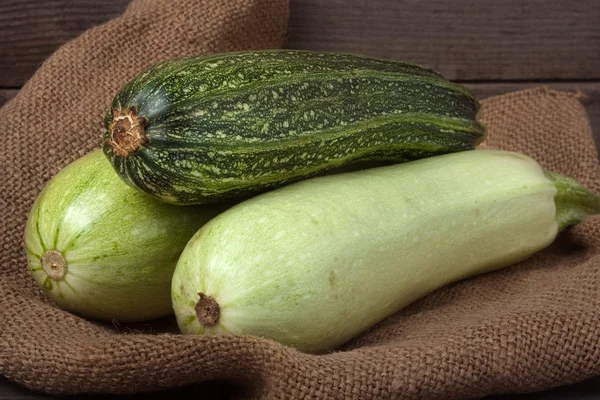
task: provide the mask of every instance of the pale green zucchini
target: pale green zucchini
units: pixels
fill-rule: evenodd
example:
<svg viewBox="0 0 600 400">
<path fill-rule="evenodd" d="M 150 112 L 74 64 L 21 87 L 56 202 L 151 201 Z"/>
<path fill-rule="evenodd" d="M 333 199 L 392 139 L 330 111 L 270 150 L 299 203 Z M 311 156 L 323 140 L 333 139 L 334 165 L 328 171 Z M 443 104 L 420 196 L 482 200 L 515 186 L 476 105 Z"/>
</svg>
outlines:
<svg viewBox="0 0 600 400">
<path fill-rule="evenodd" d="M 319 352 L 335 348 L 417 299 L 451 282 L 511 265 L 523 260 L 552 243 L 560 229 L 600 211 L 600 199 L 573 180 L 546 173 L 532 158 L 516 153 L 487 150 L 476 150 L 440 156 L 402 164 L 306 180 L 258 196 L 239 204 L 210 221 L 190 241 L 180 257 L 172 283 L 173 305 L 181 332 L 189 334 L 249 334 L 270 338 L 308 352 Z"/>
<path fill-rule="evenodd" d="M 80 315 L 103 320 L 137 321 L 160 317 L 172 313 L 170 294 L 170 282 L 179 254 L 196 230 L 217 213 L 217 207 L 177 207 L 160 202 L 128 186 L 119 179 L 100 149 L 73 162 L 57 174 L 43 189 L 32 208 L 26 225 L 25 240 L 29 269 L 33 277 L 47 295 L 64 308 Z"/>
</svg>

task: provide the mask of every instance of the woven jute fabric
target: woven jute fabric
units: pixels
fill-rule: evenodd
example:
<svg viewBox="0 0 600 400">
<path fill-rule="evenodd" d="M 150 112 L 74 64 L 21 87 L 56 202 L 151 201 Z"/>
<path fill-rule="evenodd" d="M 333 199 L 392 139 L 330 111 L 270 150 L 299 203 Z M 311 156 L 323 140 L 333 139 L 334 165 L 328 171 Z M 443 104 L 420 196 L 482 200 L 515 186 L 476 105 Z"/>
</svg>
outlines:
<svg viewBox="0 0 600 400">
<path fill-rule="evenodd" d="M 0 150 L 2 178 L 0 182 L 0 374 L 31 388 L 52 393 L 108 392 L 131 393 L 215 380 L 242 388 L 241 395 L 258 398 L 446 399 L 480 397 L 488 394 L 532 391 L 574 382 L 600 373 L 600 219 L 594 218 L 563 234 L 549 248 L 513 267 L 461 282 L 435 292 L 380 323 L 338 351 L 323 355 L 307 355 L 265 339 L 238 336 L 198 337 L 167 333 L 141 333 L 81 319 L 58 308 L 42 294 L 28 274 L 22 237 L 28 210 L 46 181 L 69 162 L 101 144 L 102 117 L 118 88 L 148 65 L 163 59 L 199 53 L 280 47 L 286 34 L 288 3 L 283 0 L 134 0 L 123 16 L 91 30 L 59 49 L 39 70 L 16 97 L 0 111 L 0 131 L 4 137 Z M 575 177 L 591 189 L 600 192 L 600 174 L 596 153 L 585 112 L 576 95 L 539 88 L 491 98 L 482 102 L 489 136 L 484 146 L 526 152 L 551 170 Z"/>
</svg>

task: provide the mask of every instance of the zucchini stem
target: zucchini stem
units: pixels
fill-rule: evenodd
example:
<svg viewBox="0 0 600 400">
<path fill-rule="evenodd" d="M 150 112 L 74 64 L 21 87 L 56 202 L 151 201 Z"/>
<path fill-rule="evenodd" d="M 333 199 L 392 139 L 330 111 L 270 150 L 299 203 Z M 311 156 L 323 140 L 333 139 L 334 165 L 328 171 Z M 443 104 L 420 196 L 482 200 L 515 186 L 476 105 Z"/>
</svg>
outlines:
<svg viewBox="0 0 600 400">
<path fill-rule="evenodd" d="M 112 109 L 112 120 L 108 127 L 110 135 L 108 143 L 116 156 L 123 157 L 127 157 L 131 154 L 135 153 L 142 145 L 150 143 L 145 131 L 145 127 L 150 123 L 146 117 L 138 115 L 140 110 L 135 106 L 131 106 L 122 110 L 118 109 Z"/>
<path fill-rule="evenodd" d="M 559 226 L 559 232 L 582 221 L 590 215 L 600 214 L 600 196 L 599 196 L 587 189 L 574 179 L 551 172 L 545 171 L 546 177 L 553 182 L 558 191 L 555 197 L 556 211 L 556 220 Z"/>
<path fill-rule="evenodd" d="M 202 293 L 198 293 L 200 298 L 196 304 L 195 309 L 198 320 L 202 325 L 207 326 L 211 326 L 215 325 L 218 321 L 220 316 L 220 308 L 218 304 L 214 298 L 206 295 Z"/>
<path fill-rule="evenodd" d="M 55 250 L 49 250 L 44 254 L 40 260 L 42 265 L 42 267 L 47 274 L 49 278 L 55 281 L 61 280 L 65 275 L 67 271 L 67 263 L 65 259 L 61 253 Z"/>
</svg>

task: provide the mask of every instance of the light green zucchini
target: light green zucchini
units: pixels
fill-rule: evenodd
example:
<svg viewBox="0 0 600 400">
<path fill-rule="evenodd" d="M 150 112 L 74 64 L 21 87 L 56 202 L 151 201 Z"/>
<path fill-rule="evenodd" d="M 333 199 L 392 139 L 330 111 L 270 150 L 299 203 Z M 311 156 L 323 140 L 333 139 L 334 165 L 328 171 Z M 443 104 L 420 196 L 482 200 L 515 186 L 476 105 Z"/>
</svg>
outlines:
<svg viewBox="0 0 600 400">
<path fill-rule="evenodd" d="M 217 214 L 217 207 L 179 207 L 165 204 L 129 187 L 119 179 L 101 150 L 96 150 L 70 164 L 49 181 L 34 203 L 26 225 L 25 242 L 29 269 L 33 277 L 46 294 L 62 307 L 82 316 L 105 320 L 138 321 L 159 317 L 172 313 L 170 294 L 170 281 L 179 255 L 187 242 L 204 223 Z"/>
<path fill-rule="evenodd" d="M 440 156 L 402 164 L 306 180 L 263 194 L 241 203 L 213 219 L 194 236 L 181 255 L 172 282 L 173 305 L 180 330 L 187 334 L 250 334 L 272 339 L 308 352 L 320 352 L 335 348 L 417 299 L 451 282 L 518 263 L 552 243 L 560 230 L 600 211 L 600 199 L 573 180 L 545 172 L 535 160 L 517 153 L 487 150 L 476 150 Z"/>
</svg>

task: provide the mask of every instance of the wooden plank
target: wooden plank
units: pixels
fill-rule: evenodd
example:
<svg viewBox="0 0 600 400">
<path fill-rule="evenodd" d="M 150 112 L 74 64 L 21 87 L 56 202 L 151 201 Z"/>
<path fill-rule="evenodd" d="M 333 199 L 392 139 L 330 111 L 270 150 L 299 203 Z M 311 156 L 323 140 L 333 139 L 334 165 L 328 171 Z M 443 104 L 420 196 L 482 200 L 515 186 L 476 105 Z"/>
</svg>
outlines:
<svg viewBox="0 0 600 400">
<path fill-rule="evenodd" d="M 390 58 L 410 60 L 433 66 L 451 79 L 467 80 L 584 79 L 600 78 L 600 2 L 596 0 L 508 0 L 501 2 L 492 0 L 291 0 L 290 37 L 287 47 L 303 49 L 356 52 Z M 121 14 L 130 0 L 45 0 L 0 0 L 0 87 L 17 87 L 22 85 L 36 69 L 58 46 L 89 28 Z"/>
<path fill-rule="evenodd" d="M 480 99 L 505 93 L 540 86 L 545 86 L 557 90 L 575 92 L 579 91 L 587 97 L 583 102 L 590 120 L 590 124 L 596 145 L 600 150 L 600 82 L 572 82 L 566 83 L 522 82 L 516 83 L 466 83 L 465 85 Z"/>
<path fill-rule="evenodd" d="M 42 1 L 32 0 L 0 0 L 0 87 L 19 87 L 33 74 L 40 64 L 62 44 L 78 35 L 91 27 L 102 23 L 121 14 L 125 9 L 130 0 L 46 0 Z"/>
<path fill-rule="evenodd" d="M 376 0 L 291 0 L 291 34 L 288 47 L 315 50 L 356 52 L 388 58 L 408 60 L 425 64 L 437 69 L 450 79 L 461 80 L 591 79 L 600 77 L 600 0 L 504 0 Z"/>
<path fill-rule="evenodd" d="M 0 107 L 1 107 L 8 101 L 14 97 L 18 92 L 18 90 L 14 89 L 0 89 Z"/>
</svg>

